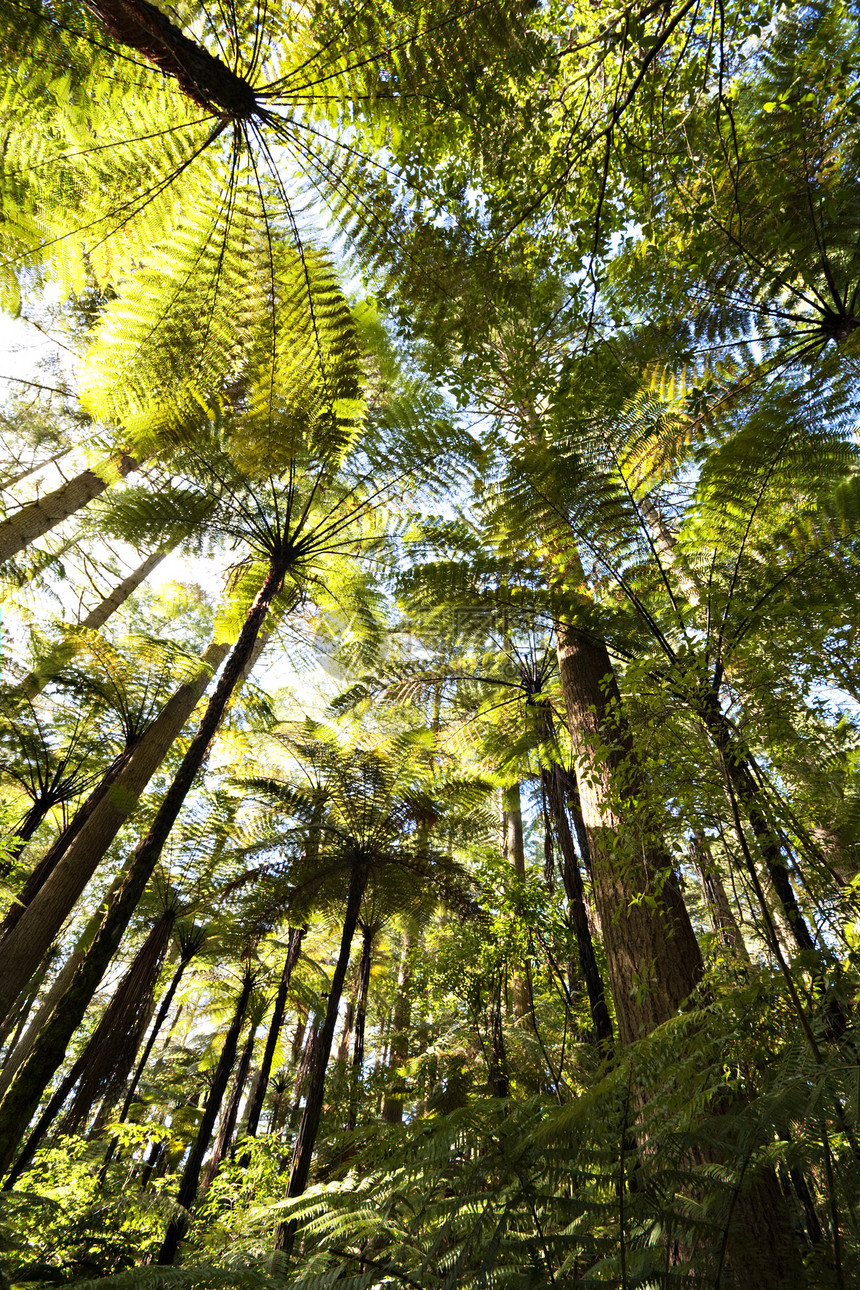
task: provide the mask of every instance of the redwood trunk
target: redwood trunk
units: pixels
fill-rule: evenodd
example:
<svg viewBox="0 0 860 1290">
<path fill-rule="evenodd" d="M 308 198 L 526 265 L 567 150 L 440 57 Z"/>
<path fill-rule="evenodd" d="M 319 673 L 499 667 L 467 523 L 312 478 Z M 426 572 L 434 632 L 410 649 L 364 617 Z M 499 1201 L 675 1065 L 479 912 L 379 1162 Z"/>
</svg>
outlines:
<svg viewBox="0 0 860 1290">
<path fill-rule="evenodd" d="M 594 887 L 622 1042 L 628 1043 L 672 1017 L 699 983 L 702 971 L 701 955 L 669 861 L 648 818 L 626 804 L 645 799 L 645 787 L 620 706 L 620 696 L 605 645 L 568 631 L 559 641 L 559 669 L 578 774 L 583 817 L 591 851 Z M 727 1259 L 736 1290 L 797 1290 L 805 1282 L 784 1199 L 772 1170 L 762 1170 L 747 1190 L 736 1196 L 726 1245 Z M 705 1163 L 722 1164 L 718 1153 L 699 1152 Z"/>
<path fill-rule="evenodd" d="M 88 1115 L 101 1094 L 124 1079 L 132 1061 L 151 1006 L 152 994 L 168 945 L 175 918 L 174 911 L 165 911 L 154 925 L 116 990 L 89 1040 L 37 1122 L 4 1186 L 7 1191 L 29 1165 L 41 1141 L 75 1085 L 80 1084 L 74 1103 L 60 1130 L 65 1133 L 72 1133 Z"/>
<path fill-rule="evenodd" d="M 703 969 L 700 951 L 668 857 L 646 812 L 626 806 L 631 799 L 642 800 L 645 794 L 630 735 L 620 710 L 620 695 L 605 645 L 568 630 L 558 642 L 559 670 L 573 748 L 583 818 L 591 858 L 594 893 L 614 996 L 620 1039 L 625 1045 L 675 1015 L 698 985 Z"/>
<path fill-rule="evenodd" d="M 124 880 L 126 874 L 122 870 L 114 880 L 105 898 L 90 917 L 73 950 L 50 987 L 35 1016 L 13 1051 L 4 1063 L 0 1080 L 0 1100 L 4 1096 L 18 1070 L 30 1052 L 42 1029 L 46 1025 L 59 1001 L 65 994 L 94 939 L 104 915 L 104 910 Z"/>
</svg>

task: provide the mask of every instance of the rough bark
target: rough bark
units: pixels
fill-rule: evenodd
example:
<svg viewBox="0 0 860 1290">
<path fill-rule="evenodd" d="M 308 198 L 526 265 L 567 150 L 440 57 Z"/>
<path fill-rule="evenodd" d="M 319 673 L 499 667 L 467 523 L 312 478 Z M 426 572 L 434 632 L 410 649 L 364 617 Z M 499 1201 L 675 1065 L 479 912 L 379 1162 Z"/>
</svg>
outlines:
<svg viewBox="0 0 860 1290">
<path fill-rule="evenodd" d="M 626 809 L 626 801 L 646 799 L 645 788 L 620 706 L 620 695 L 604 645 L 568 631 L 559 639 L 559 669 L 579 780 L 583 816 L 591 851 L 594 887 L 615 1002 L 620 1038 L 626 1044 L 674 1016 L 701 979 L 702 962 L 690 921 L 667 856 L 656 838 L 652 821 Z M 785 1203 L 773 1170 L 762 1170 L 736 1198 L 726 1241 L 726 1258 L 735 1290 L 799 1290 L 805 1278 Z M 720 1152 L 693 1152 L 707 1165 L 720 1164 Z"/>
<path fill-rule="evenodd" d="M 203 667 L 195 679 L 180 686 L 134 747 L 118 773 L 113 773 L 109 784 L 51 872 L 0 943 L 0 1016 L 5 1016 L 74 907 L 121 827 L 131 817 L 146 787 L 196 706 L 217 666 L 228 652 L 228 645 L 213 642 L 203 656 Z"/>
<path fill-rule="evenodd" d="M 306 928 L 290 928 L 287 953 L 275 1000 L 261 1066 L 249 1108 L 247 1134 L 250 1138 L 256 1136 L 260 1116 L 265 1098 L 274 1057 L 283 1022 L 291 976 L 299 955 Z"/>
<path fill-rule="evenodd" d="M 106 467 L 103 475 L 91 470 L 85 470 L 53 491 L 26 505 L 0 524 L 0 564 L 4 563 L 54 527 L 80 510 L 109 487 L 112 476 L 125 476 L 137 467 L 137 461 L 124 454 Z"/>
<path fill-rule="evenodd" d="M 157 1038 L 163 1025 L 185 970 L 202 943 L 199 938 L 188 943 L 181 951 L 179 961 L 173 973 L 169 986 L 162 999 L 145 1045 L 136 1065 L 131 1081 L 125 1095 L 117 1122 L 124 1123 L 127 1118 L 139 1084 Z M 120 1140 L 115 1136 L 110 1143 L 103 1162 L 100 1174 L 100 1182 L 104 1181 L 108 1167 Z"/>
<path fill-rule="evenodd" d="M 372 963 L 372 953 L 374 934 L 373 929 L 365 925 L 362 929 L 362 952 L 359 969 L 354 1018 L 354 1037 L 348 1120 L 348 1129 L 354 1129 L 357 1123 L 358 1095 L 363 1071 L 366 1016 L 369 985 Z"/>
<path fill-rule="evenodd" d="M 123 1079 L 130 1066 L 151 1009 L 153 991 L 168 945 L 175 918 L 175 911 L 166 911 L 156 922 L 118 986 L 91 1036 L 35 1125 L 4 1185 L 4 1190 L 9 1190 L 29 1165 L 39 1144 L 76 1084 L 78 1088 L 74 1103 L 60 1129 L 60 1133 L 73 1133 L 89 1115 L 100 1095 Z"/>
<path fill-rule="evenodd" d="M 573 748 L 582 812 L 591 858 L 595 901 L 600 920 L 621 1041 L 627 1044 L 677 1013 L 699 983 L 703 968 L 700 951 L 668 857 L 641 805 L 635 811 L 623 805 L 632 799 L 643 800 L 645 793 L 629 733 L 620 710 L 620 696 L 605 645 L 569 630 L 560 634 L 558 645 L 559 670 Z"/>
<path fill-rule="evenodd" d="M 189 39 L 154 6 L 145 0 L 83 0 L 116 41 L 134 50 L 164 74 L 173 78 L 186 96 L 208 111 L 231 119 L 249 119 L 258 112 L 254 90 L 248 82 L 219 59 Z"/>
<path fill-rule="evenodd" d="M 239 1105 L 244 1091 L 252 1059 L 257 1027 L 252 1026 L 247 1037 L 239 1062 L 234 1081 L 200 1188 L 200 1195 L 205 1194 L 215 1177 L 233 1136 L 238 1116 Z"/>
<path fill-rule="evenodd" d="M 30 1052 L 43 1027 L 47 1024 L 59 1000 L 63 997 L 94 939 L 108 903 L 124 880 L 125 874 L 121 871 L 114 880 L 104 899 L 90 917 L 73 950 L 50 987 L 26 1031 L 4 1063 L 0 1079 L 0 1100 L 4 1096 L 18 1070 Z"/>
<path fill-rule="evenodd" d="M 177 1206 L 184 1211 L 170 1220 L 161 1248 L 154 1263 L 171 1266 L 188 1222 L 186 1215 L 197 1195 L 201 1168 L 235 1061 L 239 1038 L 255 978 L 250 968 L 246 968 L 241 989 L 234 1014 L 223 1045 L 194 1144 L 185 1165 L 176 1199 Z"/>
<path fill-rule="evenodd" d="M 109 1106 L 122 1092 L 149 1023 L 154 1005 L 154 993 L 169 946 L 177 915 L 176 906 L 169 906 L 157 919 L 111 999 L 84 1051 L 85 1063 L 74 1101 L 61 1126 L 61 1132 L 75 1133 L 87 1120 L 100 1098 L 106 1098 Z"/>
</svg>

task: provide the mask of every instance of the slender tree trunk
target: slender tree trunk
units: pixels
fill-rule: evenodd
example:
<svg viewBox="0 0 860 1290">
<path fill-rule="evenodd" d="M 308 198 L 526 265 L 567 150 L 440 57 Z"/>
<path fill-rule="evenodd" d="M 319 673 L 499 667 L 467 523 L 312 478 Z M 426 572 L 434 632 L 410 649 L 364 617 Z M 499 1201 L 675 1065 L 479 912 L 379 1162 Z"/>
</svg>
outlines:
<svg viewBox="0 0 860 1290">
<path fill-rule="evenodd" d="M 500 1098 L 507 1098 L 510 1093 L 510 1086 L 506 1046 L 504 1036 L 502 998 L 504 979 L 501 975 L 490 980 L 488 1007 L 488 1015 L 490 1046 L 489 1055 L 489 1077 L 493 1095 Z"/>
<path fill-rule="evenodd" d="M 233 1085 L 200 1189 L 201 1194 L 205 1194 L 215 1177 L 232 1138 L 235 1129 L 239 1107 L 249 1072 L 257 1029 L 256 1024 L 250 1028 L 240 1059 Z"/>
<path fill-rule="evenodd" d="M 126 1121 L 140 1081 L 154 1045 L 169 1011 L 172 1002 L 186 968 L 199 949 L 200 941 L 196 941 L 181 953 L 180 958 L 158 1010 L 145 1045 L 137 1064 L 123 1102 L 117 1122 L 122 1124 Z M 110 1143 L 103 1162 L 99 1180 L 104 1181 L 107 1168 L 116 1150 L 119 1141 L 118 1137 L 114 1137 Z"/>
<path fill-rule="evenodd" d="M 103 468 L 105 477 L 95 471 L 86 470 L 50 493 L 24 506 L 0 525 L 0 564 L 4 563 L 54 527 L 80 510 L 109 487 L 112 476 L 124 477 L 139 465 L 133 458 L 123 455 Z"/>
<path fill-rule="evenodd" d="M 155 868 L 165 844 L 216 733 L 228 703 L 250 661 L 260 628 L 271 604 L 281 586 L 291 555 L 288 549 L 272 560 L 266 579 L 248 613 L 246 621 L 207 706 L 205 714 L 148 831 L 132 853 L 124 883 L 111 900 L 103 922 L 88 953 L 78 969 L 69 988 L 0 1104 L 0 1172 L 7 1170 L 21 1136 L 47 1084 L 62 1061 L 71 1036 L 81 1020 Z"/>
<path fill-rule="evenodd" d="M 349 999 L 346 1005 L 336 1057 L 336 1061 L 345 1067 L 349 1057 L 349 1051 L 353 1032 L 355 1007 L 353 999 Z"/>
<path fill-rule="evenodd" d="M 151 554 L 108 595 L 83 618 L 79 626 L 91 630 L 99 630 L 124 603 L 168 554 L 168 548 L 163 548 Z M 35 698 L 56 675 L 65 667 L 75 648 L 74 639 L 61 643 L 51 651 L 41 664 L 15 687 L 13 692 L 30 699 Z"/>
<path fill-rule="evenodd" d="M 17 1010 L 7 1018 L 10 1030 L 14 1029 L 3 1059 L 3 1065 L 12 1056 L 22 1038 L 33 1008 L 48 972 L 59 952 L 53 948 L 45 957 L 31 980 L 28 990 L 19 1002 Z"/>
<path fill-rule="evenodd" d="M 169 946 L 177 915 L 176 906 L 167 907 L 156 921 L 115 992 L 85 1049 L 86 1062 L 74 1101 L 61 1127 L 61 1132 L 74 1133 L 86 1123 L 99 1100 L 106 1097 L 109 1106 L 119 1095 L 125 1085 L 153 1011 L 155 990 Z"/>
<path fill-rule="evenodd" d="M 7 877 L 16 866 L 18 858 L 47 814 L 58 803 L 53 796 L 44 795 L 34 801 L 14 833 L 14 839 L 6 848 L 6 854 L 0 865 L 0 877 Z"/>
<path fill-rule="evenodd" d="M 255 1138 L 267 1089 L 274 1057 L 283 1022 L 291 976 L 299 955 L 306 928 L 290 928 L 288 947 L 283 969 L 276 996 L 259 1075 L 251 1100 L 248 1117 L 247 1136 Z"/>
<path fill-rule="evenodd" d="M 562 857 L 562 876 L 568 903 L 568 914 L 576 938 L 579 962 L 588 997 L 596 1042 L 607 1050 L 611 1048 L 614 1039 L 613 1028 L 606 1000 L 603 980 L 597 963 L 585 901 L 584 888 L 566 811 L 565 774 L 557 763 L 544 773 L 548 800 Z"/>
<path fill-rule="evenodd" d="M 151 572 L 166 558 L 170 548 L 160 548 L 149 555 L 96 606 L 81 621 L 81 627 L 93 630 L 99 630 L 117 610 L 122 607 L 129 598 L 148 577 Z"/>
<path fill-rule="evenodd" d="M 690 840 L 690 857 L 699 877 L 713 931 L 721 945 L 747 964 L 750 959 L 741 931 L 733 912 L 724 886 L 714 862 L 704 835 L 696 832 Z"/>
<path fill-rule="evenodd" d="M 75 1085 L 79 1083 L 78 1094 L 61 1132 L 73 1133 L 82 1120 L 86 1119 L 101 1094 L 124 1078 L 136 1051 L 142 1029 L 151 1008 L 152 994 L 168 945 L 175 918 L 175 910 L 166 910 L 156 922 L 118 986 L 90 1038 L 38 1120 L 3 1188 L 8 1191 L 29 1165 L 41 1141 Z"/>
<path fill-rule="evenodd" d="M 360 961 L 355 1009 L 353 1056 L 351 1077 L 348 1122 L 347 1128 L 353 1130 L 357 1124 L 358 1096 L 363 1072 L 366 1016 L 370 977 L 372 964 L 372 952 L 374 931 L 365 925 L 362 929 L 362 953 Z"/>
<path fill-rule="evenodd" d="M 14 487 L 19 483 L 60 460 L 70 452 L 73 451 L 74 445 L 69 443 L 49 458 L 22 468 L 18 473 L 7 478 L 0 482 L 0 491 L 4 492 Z"/>
<path fill-rule="evenodd" d="M 297 1129 L 302 1115 L 301 1102 L 306 1090 L 312 1063 L 313 1054 L 317 1043 L 319 1031 L 319 1018 L 314 1017 L 313 1022 L 304 1028 L 306 1032 L 297 1067 L 294 1084 L 292 1106 L 290 1112 L 289 1125 L 291 1129 Z"/>
<path fill-rule="evenodd" d="M 322 1110 L 326 1072 L 345 978 L 349 961 L 352 942 L 368 877 L 367 863 L 357 860 L 352 866 L 339 954 L 333 977 L 324 1021 L 313 1050 L 306 1104 L 296 1140 L 287 1196 L 291 1198 L 301 1195 L 306 1187 Z M 293 1223 L 278 1224 L 276 1235 L 276 1248 L 286 1249 L 290 1247 L 295 1228 Z"/>
<path fill-rule="evenodd" d="M 404 937 L 398 976 L 397 988 L 392 1013 L 388 1066 L 389 1082 L 398 1078 L 396 1072 L 407 1057 L 411 1016 L 412 992 L 412 956 L 416 940 L 414 928 L 410 926 Z M 390 1091 L 386 1091 L 381 1112 L 383 1123 L 401 1123 L 403 1115 L 403 1097 L 395 1084 Z"/>
<path fill-rule="evenodd" d="M 141 794 L 162 762 L 204 692 L 214 670 L 227 653 L 229 646 L 214 642 L 206 651 L 198 678 L 180 686 L 137 743 L 119 772 L 115 773 L 53 869 L 0 943 L 0 1017 L 4 1017 L 76 904 L 117 833 L 137 808 Z"/>
<path fill-rule="evenodd" d="M 186 1212 L 170 1220 L 160 1251 L 154 1263 L 171 1266 L 188 1223 L 187 1215 L 197 1195 L 201 1168 L 235 1061 L 239 1038 L 255 978 L 249 966 L 245 968 L 241 990 L 231 1024 L 226 1036 L 195 1141 L 185 1165 L 175 1204 Z"/>
<path fill-rule="evenodd" d="M 524 882 L 526 873 L 520 785 L 516 783 L 503 791 L 503 822 L 505 854 L 519 880 Z M 527 978 L 523 974 L 521 966 L 517 965 L 512 974 L 513 1010 L 516 1023 L 534 1029 L 534 1007 Z"/>
</svg>

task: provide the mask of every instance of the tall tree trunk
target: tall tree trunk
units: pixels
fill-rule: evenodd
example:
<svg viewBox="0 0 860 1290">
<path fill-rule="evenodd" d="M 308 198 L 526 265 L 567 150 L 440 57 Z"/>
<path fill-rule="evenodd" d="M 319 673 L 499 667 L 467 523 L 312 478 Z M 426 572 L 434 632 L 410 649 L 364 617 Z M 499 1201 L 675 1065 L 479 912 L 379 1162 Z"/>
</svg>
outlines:
<svg viewBox="0 0 860 1290">
<path fill-rule="evenodd" d="M 568 915 L 576 938 L 579 962 L 588 997 L 596 1042 L 608 1051 L 614 1042 L 613 1028 L 606 1000 L 603 980 L 597 963 L 585 900 L 584 888 L 567 816 L 566 774 L 558 764 L 554 763 L 551 769 L 543 772 L 549 805 L 562 858 L 562 877 L 568 904 Z"/>
<path fill-rule="evenodd" d="M 366 862 L 357 859 L 352 866 L 339 953 L 330 991 L 325 1017 L 312 1052 L 310 1075 L 305 1106 L 296 1140 L 287 1194 L 291 1198 L 301 1195 L 306 1187 L 322 1110 L 326 1072 L 353 939 L 368 878 L 368 868 Z M 288 1249 L 293 1241 L 294 1223 L 281 1223 L 276 1230 L 276 1248 Z"/>
<path fill-rule="evenodd" d="M 6 1033 L 12 1032 L 0 1065 L 5 1066 L 16 1050 L 27 1027 L 35 1003 L 50 969 L 60 954 L 54 946 L 44 958 L 39 968 L 32 978 L 27 991 L 20 999 L 17 1008 L 7 1019 Z M 0 1088 L 0 1096 L 2 1096 L 2 1088 Z"/>
<path fill-rule="evenodd" d="M 8 1191 L 28 1166 L 40 1142 L 75 1085 L 79 1085 L 75 1101 L 60 1131 L 72 1134 L 88 1116 L 99 1097 L 124 1079 L 132 1061 L 151 1009 L 153 992 L 169 942 L 176 916 L 175 909 L 167 909 L 157 920 L 118 986 L 90 1038 L 40 1116 L 4 1186 Z"/>
<path fill-rule="evenodd" d="M 292 556 L 287 547 L 271 562 L 268 574 L 248 613 L 246 620 L 207 706 L 205 714 L 148 831 L 131 854 L 124 883 L 113 896 L 93 944 L 78 969 L 71 984 L 4 1097 L 0 1107 L 0 1171 L 7 1169 L 22 1134 L 45 1088 L 62 1061 L 71 1035 L 80 1023 L 157 864 L 165 844 L 216 733 L 228 703 L 250 663 L 260 628 L 280 587 Z"/>
<path fill-rule="evenodd" d="M 162 548 L 151 554 L 110 593 L 83 618 L 79 626 L 91 630 L 99 630 L 108 620 L 127 600 L 166 556 L 170 548 Z M 13 692 L 29 699 L 36 697 L 55 676 L 65 667 L 75 648 L 74 639 L 61 643 L 49 652 L 47 657 L 14 688 Z"/>
<path fill-rule="evenodd" d="M 215 642 L 204 652 L 202 669 L 195 679 L 180 686 L 139 740 L 117 773 L 109 772 L 110 780 L 56 864 L 0 942 L 0 1018 L 5 1016 L 77 902 L 116 835 L 137 808 L 141 794 L 169 751 L 205 690 L 213 672 L 227 653 L 230 646 Z"/>
<path fill-rule="evenodd" d="M 345 1067 L 349 1057 L 349 1051 L 353 1032 L 355 1007 L 353 999 L 349 999 L 346 1005 L 336 1057 L 336 1061 Z"/>
<path fill-rule="evenodd" d="M 690 857 L 700 879 L 706 906 L 713 930 L 720 945 L 747 963 L 751 960 L 741 931 L 733 912 L 725 889 L 704 835 L 696 831 L 690 841 Z"/>
<path fill-rule="evenodd" d="M 0 1101 L 5 1094 L 18 1070 L 32 1048 L 40 1032 L 51 1016 L 59 1000 L 63 997 L 94 939 L 110 899 L 124 881 L 125 874 L 122 870 L 114 880 L 105 898 L 89 918 L 71 953 L 47 992 L 27 1030 L 5 1062 L 0 1077 Z"/>
<path fill-rule="evenodd" d="M 251 1100 L 248 1116 L 247 1134 L 250 1138 L 256 1136 L 260 1116 L 266 1094 L 273 1061 L 283 1021 L 290 982 L 292 973 L 299 956 L 302 940 L 307 928 L 289 928 L 288 948 L 277 992 L 258 1079 Z"/>
<path fill-rule="evenodd" d="M 138 467 L 138 463 L 130 456 L 122 455 L 102 468 L 103 474 L 90 470 L 85 470 L 50 493 L 26 505 L 0 524 L 0 564 L 4 563 L 54 527 L 80 510 L 109 487 L 112 477 L 123 477 Z"/>
<path fill-rule="evenodd" d="M 314 1016 L 312 1022 L 309 1016 L 307 1025 L 297 1027 L 296 1040 L 304 1032 L 304 1040 L 299 1054 L 294 1083 L 292 1105 L 290 1109 L 289 1125 L 291 1129 L 297 1129 L 301 1118 L 301 1100 L 306 1091 L 314 1052 L 317 1043 L 319 1030 L 319 1018 Z"/>
<path fill-rule="evenodd" d="M 156 921 L 114 994 L 86 1047 L 86 1061 L 74 1100 L 61 1127 L 61 1132 L 72 1133 L 78 1131 L 100 1099 L 115 1100 L 124 1088 L 152 1014 L 154 1003 L 154 993 L 169 945 L 177 915 L 176 905 L 170 904 Z"/>
<path fill-rule="evenodd" d="M 232 1138 L 235 1129 L 239 1107 L 249 1072 L 257 1030 L 257 1026 L 252 1024 L 242 1052 L 231 1092 L 229 1096 L 208 1165 L 200 1188 L 201 1194 L 205 1194 L 215 1177 Z"/>
<path fill-rule="evenodd" d="M 503 822 L 505 854 L 519 880 L 524 881 L 526 872 L 525 867 L 524 841 L 520 785 L 516 783 L 503 791 Z M 513 1010 L 516 1023 L 534 1029 L 534 1008 L 527 978 L 523 974 L 521 965 L 517 964 L 512 974 Z"/>
<path fill-rule="evenodd" d="M 225 1039 L 196 1138 L 184 1168 L 176 1200 L 177 1207 L 187 1212 L 171 1219 L 155 1263 L 171 1266 L 188 1223 L 187 1214 L 197 1195 L 201 1168 L 235 1061 L 239 1037 L 256 976 L 248 965 L 243 975 L 243 982 L 233 1017 Z"/>
<path fill-rule="evenodd" d="M 396 1073 L 408 1054 L 409 1030 L 411 1018 L 412 990 L 412 955 L 416 940 L 414 928 L 410 926 L 404 937 L 391 1023 L 391 1033 L 388 1058 L 388 1080 L 397 1079 Z M 395 1085 L 385 1093 L 381 1114 L 382 1121 L 388 1123 L 401 1123 L 403 1114 L 403 1097 Z"/>
<path fill-rule="evenodd" d="M 489 984 L 488 1005 L 489 1057 L 488 1063 L 490 1084 L 494 1097 L 507 1098 L 510 1093 L 510 1085 L 506 1045 L 504 1036 L 502 998 L 504 987 L 504 977 L 500 973 L 498 977 L 494 974 Z"/>
<path fill-rule="evenodd" d="M 365 925 L 362 929 L 362 952 L 359 969 L 355 1008 L 353 1055 L 351 1076 L 348 1121 L 347 1127 L 351 1130 L 356 1127 L 357 1119 L 359 1087 L 361 1083 L 364 1060 L 364 1047 L 367 1004 L 372 963 L 372 951 L 374 935 L 373 929 Z"/>
<path fill-rule="evenodd" d="M 674 1015 L 698 985 L 703 969 L 700 951 L 668 857 L 651 820 L 639 808 L 634 819 L 625 802 L 646 797 L 630 736 L 621 711 L 620 696 L 605 645 L 570 630 L 560 632 L 558 643 L 559 669 L 577 773 L 582 811 L 591 857 L 595 900 L 601 925 L 621 1041 L 627 1044 Z"/>
</svg>

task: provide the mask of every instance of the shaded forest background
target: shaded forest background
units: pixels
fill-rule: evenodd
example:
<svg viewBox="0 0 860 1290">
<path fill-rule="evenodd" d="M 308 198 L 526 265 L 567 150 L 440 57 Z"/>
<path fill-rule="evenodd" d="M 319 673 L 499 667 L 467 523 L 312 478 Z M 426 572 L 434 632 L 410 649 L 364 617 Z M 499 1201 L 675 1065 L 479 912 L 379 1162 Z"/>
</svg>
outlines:
<svg viewBox="0 0 860 1290">
<path fill-rule="evenodd" d="M 392 1288 L 608 1286 L 846 1290 L 860 1276 L 857 1009 L 860 986 L 860 486 L 857 465 L 860 251 L 860 13 L 856 3 L 756 4 L 373 0 L 285 5 L 275 0 L 4 0 L 0 12 L 0 297 L 47 357 L 29 367 L 8 354 L 0 413 L 2 654 L 0 697 L 0 1253 L 4 1286 Z"/>
</svg>

